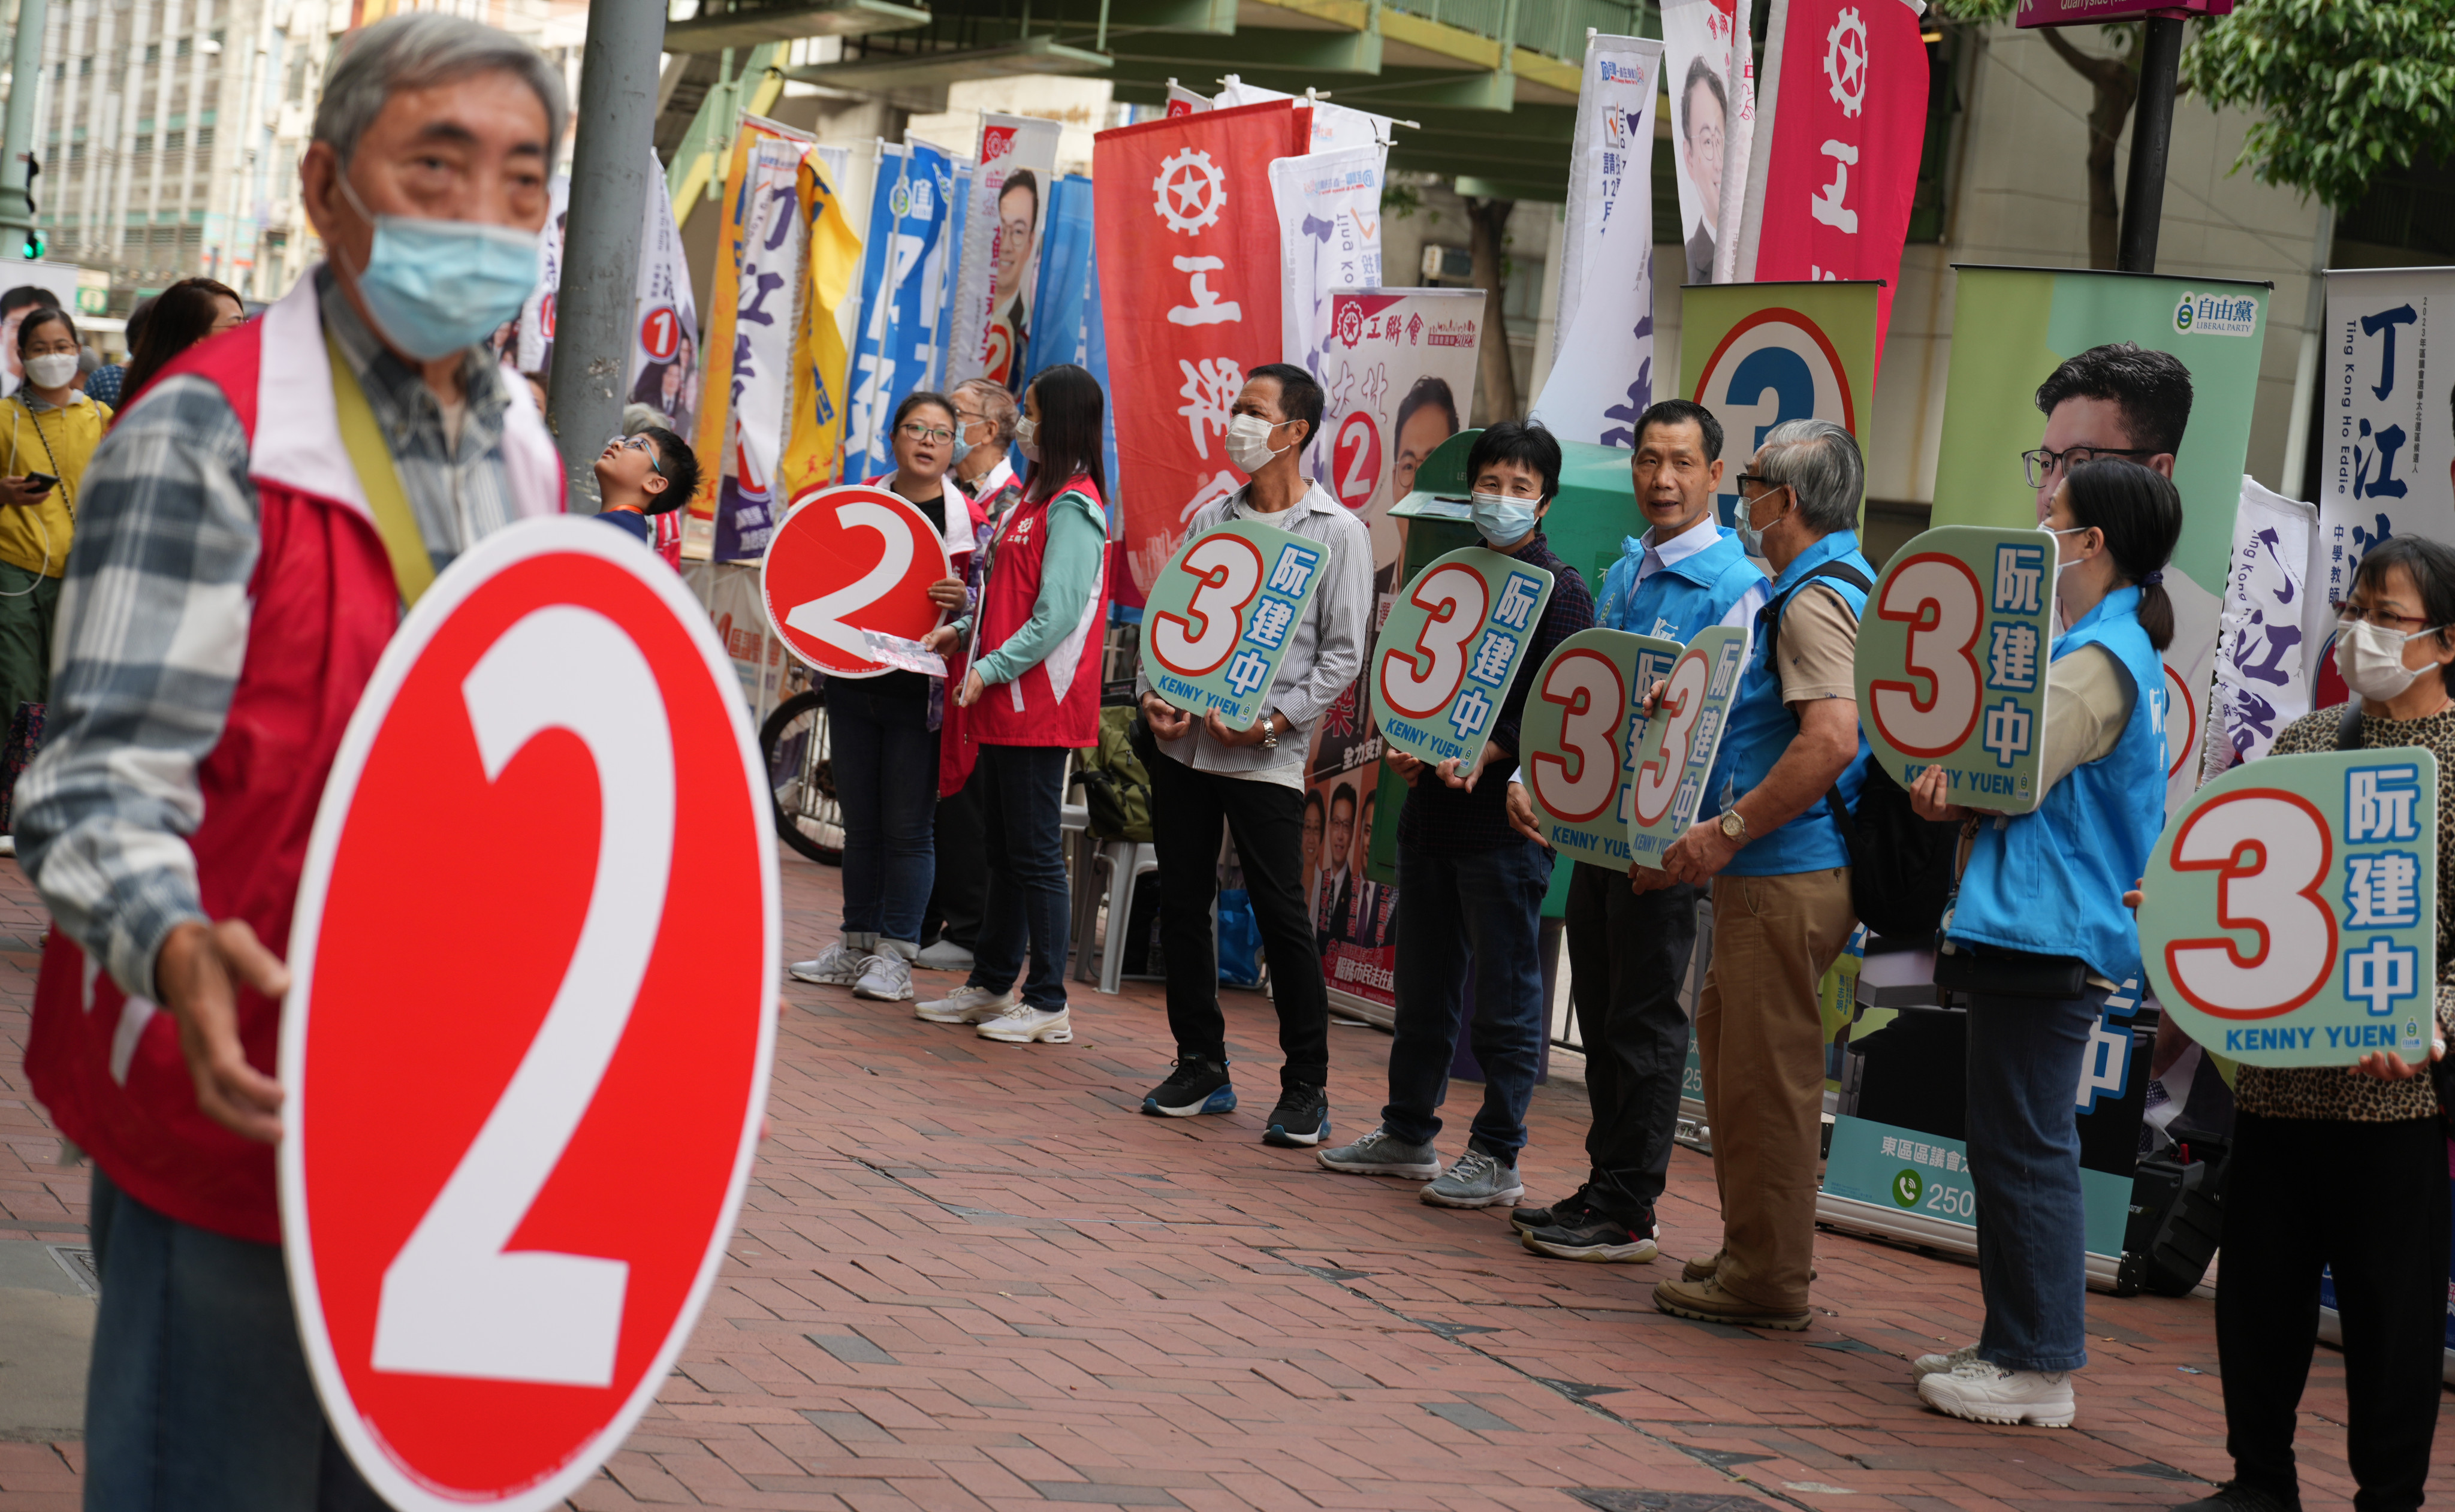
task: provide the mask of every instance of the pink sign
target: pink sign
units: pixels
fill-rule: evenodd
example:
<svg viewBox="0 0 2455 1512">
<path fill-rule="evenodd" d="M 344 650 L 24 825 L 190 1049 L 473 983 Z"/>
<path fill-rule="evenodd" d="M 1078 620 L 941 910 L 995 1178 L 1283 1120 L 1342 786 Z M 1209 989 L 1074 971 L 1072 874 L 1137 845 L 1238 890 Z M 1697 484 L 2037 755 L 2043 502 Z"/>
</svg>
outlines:
<svg viewBox="0 0 2455 1512">
<path fill-rule="evenodd" d="M 2221 16 L 2232 12 L 2235 0 L 2019 0 L 2016 15 L 2016 27 L 2028 28 L 2111 23 L 2144 17 L 2189 18 Z"/>
</svg>

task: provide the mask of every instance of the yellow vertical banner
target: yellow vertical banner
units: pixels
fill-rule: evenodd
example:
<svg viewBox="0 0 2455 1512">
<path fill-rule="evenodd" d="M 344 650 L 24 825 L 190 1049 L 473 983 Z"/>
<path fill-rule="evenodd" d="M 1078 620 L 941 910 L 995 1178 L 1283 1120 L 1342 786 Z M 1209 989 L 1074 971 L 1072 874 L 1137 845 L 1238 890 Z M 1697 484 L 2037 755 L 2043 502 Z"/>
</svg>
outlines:
<svg viewBox="0 0 2455 1512">
<path fill-rule="evenodd" d="M 701 461 L 701 481 L 688 507 L 688 532 L 697 537 L 698 554 L 704 554 L 713 518 L 720 468 L 731 428 L 731 381 L 742 239 L 747 226 L 745 181 L 757 132 L 746 129 L 736 131 L 720 211 L 722 214 L 704 345 L 704 376 L 695 453 Z"/>
<path fill-rule="evenodd" d="M 863 246 L 821 159 L 816 151 L 804 155 L 799 170 L 800 207 L 807 235 L 806 271 L 795 344 L 790 422 L 779 472 L 781 498 L 788 501 L 802 491 L 834 482 L 842 430 L 842 397 L 848 369 L 848 353 L 837 316 L 858 275 Z"/>
</svg>

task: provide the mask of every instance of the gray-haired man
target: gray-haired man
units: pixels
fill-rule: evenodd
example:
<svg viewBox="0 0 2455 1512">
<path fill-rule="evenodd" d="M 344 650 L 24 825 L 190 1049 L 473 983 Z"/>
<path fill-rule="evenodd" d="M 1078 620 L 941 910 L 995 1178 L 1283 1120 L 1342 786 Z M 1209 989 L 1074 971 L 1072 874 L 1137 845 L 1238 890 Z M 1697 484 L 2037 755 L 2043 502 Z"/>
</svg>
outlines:
<svg viewBox="0 0 2455 1512">
<path fill-rule="evenodd" d="M 1775 426 L 1738 480 L 1743 501 L 1736 524 L 1744 543 L 1775 571 L 1707 792 L 1722 806 L 1671 846 L 1662 872 L 1638 871 L 1639 879 L 1712 887 L 1714 948 L 1694 1022 L 1725 1232 L 1719 1253 L 1654 1289 L 1660 1310 L 1703 1320 L 1796 1330 L 1807 1326 L 1825 1068 L 1818 984 L 1855 929 L 1846 846 L 1825 801 L 1832 790 L 1854 805 L 1866 769 L 1852 672 L 1858 619 L 1875 575 L 1854 534 L 1864 476 L 1860 454 L 1849 432 L 1828 421 L 1801 420 Z"/>
<path fill-rule="evenodd" d="M 88 1507 L 298 1509 L 380 1506 L 339 1451 L 312 1387 L 285 1280 L 274 1160 L 284 1088 L 274 1079 L 286 968 L 266 943 L 286 939 L 309 832 L 342 731 L 402 610 L 450 559 L 513 519 L 560 511 L 562 471 L 530 395 L 477 349 L 535 286 L 551 154 L 567 115 L 560 77 L 532 47 L 474 22 L 422 12 L 381 22 L 349 37 L 327 80 L 300 173 L 305 206 L 332 258 L 256 321 L 193 348 L 125 412 L 86 473 L 79 531 L 61 590 L 50 741 L 16 791 L 19 855 L 58 922 L 47 944 L 26 1061 L 34 1090 L 63 1132 L 94 1159 L 91 1230 L 103 1281 L 85 1421 Z M 368 412 L 389 458 L 360 471 L 344 440 Z"/>
</svg>

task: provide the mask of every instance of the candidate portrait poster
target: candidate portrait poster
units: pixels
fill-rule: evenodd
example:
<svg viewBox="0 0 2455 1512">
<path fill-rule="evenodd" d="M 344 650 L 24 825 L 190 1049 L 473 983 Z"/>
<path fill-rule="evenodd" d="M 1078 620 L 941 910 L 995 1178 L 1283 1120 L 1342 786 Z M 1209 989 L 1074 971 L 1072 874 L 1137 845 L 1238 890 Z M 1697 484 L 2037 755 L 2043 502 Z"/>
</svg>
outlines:
<svg viewBox="0 0 2455 1512">
<path fill-rule="evenodd" d="M 946 386 L 980 377 L 1013 388 L 1022 370 L 1061 131 L 1056 120 L 984 112 L 961 238 Z"/>
<path fill-rule="evenodd" d="M 1746 166 L 1742 143 L 1754 111 L 1753 57 L 1743 47 L 1747 18 L 1733 0 L 1668 0 L 1661 9 L 1664 47 L 1664 88 L 1669 99 L 1671 151 L 1680 211 L 1679 239 L 1685 255 L 1680 281 L 1690 285 L 1731 281 L 1715 274 L 1717 252 L 1723 245 L 1725 197 L 1735 207 L 1743 198 Z M 1670 277 L 1671 268 L 1657 269 L 1658 276 Z"/>
</svg>

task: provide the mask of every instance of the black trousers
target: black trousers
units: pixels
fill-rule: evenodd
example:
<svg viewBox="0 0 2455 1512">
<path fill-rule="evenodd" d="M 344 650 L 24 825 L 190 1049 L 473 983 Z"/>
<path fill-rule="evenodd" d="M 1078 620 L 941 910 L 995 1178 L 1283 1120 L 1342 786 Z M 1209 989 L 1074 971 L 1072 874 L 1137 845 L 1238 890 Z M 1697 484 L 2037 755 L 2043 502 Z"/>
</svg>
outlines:
<svg viewBox="0 0 2455 1512">
<path fill-rule="evenodd" d="M 1585 1047 L 1591 1111 L 1587 1199 L 1595 1208 L 1640 1235 L 1648 1231 L 1666 1181 L 1691 1032 L 1689 1018 L 1678 998 L 1695 939 L 1696 891 L 1684 883 L 1642 895 L 1633 892 L 1626 874 L 1581 862 L 1572 871 L 1566 904 L 1567 951 L 1572 972 L 1572 998 Z"/>
<path fill-rule="evenodd" d="M 935 816 L 936 869 L 920 941 L 923 948 L 943 938 L 968 950 L 976 945 L 986 895 L 984 796 L 977 769 L 960 792 L 938 801 Z"/>
<path fill-rule="evenodd" d="M 2228 1440 L 2238 1480 L 2278 1498 L 2294 1497 L 2298 1483 L 2292 1441 L 2316 1338 L 2322 1267 L 2331 1265 L 2343 1340 L 2349 1415 L 2346 1458 L 2358 1484 L 2357 1512 L 2407 1512 L 2422 1505 L 2440 1404 L 2451 1233 L 2447 1142 L 2436 1119 L 2385 1123 L 2270 1119 L 2242 1113 L 2224 1183 L 2224 1229 L 2216 1313 Z"/>
<path fill-rule="evenodd" d="M 1324 1086 L 1328 1077 L 1328 1005 L 1320 958 L 1301 886 L 1302 791 L 1278 784 L 1200 772 L 1161 752 L 1151 768 L 1153 827 L 1161 892 L 1161 936 L 1166 959 L 1168 1016 L 1181 1057 L 1226 1059 L 1212 923 L 1223 821 L 1234 839 L 1264 951 L 1268 960 L 1284 1060 L 1282 1086 Z"/>
</svg>

